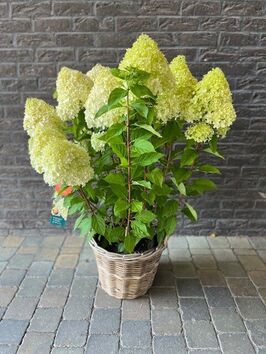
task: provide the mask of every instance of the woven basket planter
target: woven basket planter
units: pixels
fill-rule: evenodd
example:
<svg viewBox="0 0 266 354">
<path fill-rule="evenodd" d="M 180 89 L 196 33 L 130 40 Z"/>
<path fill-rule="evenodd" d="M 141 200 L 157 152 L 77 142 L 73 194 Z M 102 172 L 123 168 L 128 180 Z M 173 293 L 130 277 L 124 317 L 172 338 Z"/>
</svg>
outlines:
<svg viewBox="0 0 266 354">
<path fill-rule="evenodd" d="M 100 284 L 104 291 L 115 298 L 124 299 L 133 299 L 144 295 L 152 285 L 159 263 L 161 255 L 166 246 L 159 246 L 155 249 L 138 254 L 137 253 L 133 254 L 125 255 L 109 252 L 98 246 L 96 242 L 93 239 L 90 244 L 94 252 L 98 269 Z"/>
</svg>

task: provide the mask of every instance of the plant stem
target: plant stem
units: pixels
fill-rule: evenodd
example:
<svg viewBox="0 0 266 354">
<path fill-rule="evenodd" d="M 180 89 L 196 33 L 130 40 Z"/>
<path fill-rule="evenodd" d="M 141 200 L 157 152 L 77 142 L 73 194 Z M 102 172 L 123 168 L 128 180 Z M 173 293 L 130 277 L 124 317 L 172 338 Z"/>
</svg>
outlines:
<svg viewBox="0 0 266 354">
<path fill-rule="evenodd" d="M 172 145 L 169 145 L 169 147 L 167 157 L 167 161 L 164 173 L 165 178 L 166 178 L 168 171 L 171 159 Z"/>
<path fill-rule="evenodd" d="M 87 198 L 86 194 L 81 185 L 80 187 L 79 185 L 78 190 L 78 191 L 80 195 L 85 202 L 89 210 L 91 210 L 91 212 L 95 211 L 96 209 L 96 207 L 90 202 L 89 198 Z"/>
<path fill-rule="evenodd" d="M 125 232 L 125 237 L 127 237 L 129 233 L 130 226 L 131 212 L 131 206 L 130 208 L 131 200 L 131 187 L 132 183 L 131 178 L 131 144 L 130 125 L 130 117 L 129 98 L 129 92 L 128 90 L 127 97 L 127 114 L 126 125 L 127 145 L 127 149 L 128 169 L 128 174 L 127 178 L 128 188 L 128 203 L 129 205 L 127 217 L 127 224 Z"/>
</svg>

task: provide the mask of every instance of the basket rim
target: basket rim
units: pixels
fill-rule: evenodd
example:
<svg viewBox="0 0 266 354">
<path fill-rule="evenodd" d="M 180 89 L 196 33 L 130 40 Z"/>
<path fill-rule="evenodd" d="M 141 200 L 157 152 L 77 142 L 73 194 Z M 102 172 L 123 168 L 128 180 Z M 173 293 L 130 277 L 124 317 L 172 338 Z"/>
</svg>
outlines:
<svg viewBox="0 0 266 354">
<path fill-rule="evenodd" d="M 165 242 L 163 244 L 159 245 L 156 247 L 141 253 L 125 254 L 121 254 L 113 252 L 108 251 L 98 245 L 94 239 L 90 240 L 90 245 L 94 251 L 95 250 L 98 253 L 105 256 L 106 257 L 115 260 L 120 260 L 131 261 L 147 259 L 153 257 L 155 254 L 160 253 L 166 248 L 167 241 L 165 238 Z"/>
</svg>

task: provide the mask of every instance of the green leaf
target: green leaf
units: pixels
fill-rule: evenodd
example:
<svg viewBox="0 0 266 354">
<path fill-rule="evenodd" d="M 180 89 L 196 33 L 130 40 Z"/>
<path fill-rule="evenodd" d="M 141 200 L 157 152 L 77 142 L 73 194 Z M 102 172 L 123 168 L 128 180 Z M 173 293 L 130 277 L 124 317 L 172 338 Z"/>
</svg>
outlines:
<svg viewBox="0 0 266 354">
<path fill-rule="evenodd" d="M 192 172 L 186 169 L 182 168 L 177 168 L 179 169 L 175 170 L 173 174 L 174 174 L 175 179 L 177 183 L 178 184 L 189 179 L 192 173 Z"/>
<path fill-rule="evenodd" d="M 138 181 L 132 181 L 132 185 L 134 185 L 141 186 L 145 188 L 149 189 L 153 188 L 151 186 L 151 183 L 148 181 L 142 180 Z"/>
<path fill-rule="evenodd" d="M 114 205 L 114 215 L 117 216 L 121 216 L 125 215 L 125 211 L 129 208 L 129 205 L 127 201 L 120 199 L 118 199 Z"/>
<path fill-rule="evenodd" d="M 153 188 L 152 189 L 157 196 L 166 196 L 170 194 L 172 190 L 168 185 L 164 184 L 163 183 L 162 187 L 156 186 L 158 185 L 153 185 Z"/>
<path fill-rule="evenodd" d="M 88 217 L 83 219 L 79 226 L 80 231 L 80 235 L 83 236 L 88 235 L 91 230 L 92 224 L 92 218 L 93 217 L 89 216 Z"/>
<path fill-rule="evenodd" d="M 109 108 L 108 104 L 104 105 L 97 111 L 97 112 L 95 116 L 95 118 L 97 118 L 104 114 L 104 113 L 108 112 Z"/>
<path fill-rule="evenodd" d="M 103 217 L 98 214 L 94 214 L 96 215 L 92 215 L 92 227 L 97 234 L 102 235 L 104 236 L 105 230 L 105 222 L 103 218 Z"/>
<path fill-rule="evenodd" d="M 215 134 L 209 143 L 210 148 L 212 151 L 213 152 L 217 152 L 217 136 L 216 138 Z"/>
<path fill-rule="evenodd" d="M 132 147 L 132 156 L 136 156 L 140 155 L 144 153 L 155 152 L 154 146 L 153 146 L 151 142 L 148 141 L 141 138 L 136 140 L 135 141 Z"/>
<path fill-rule="evenodd" d="M 197 213 L 193 207 L 188 203 L 186 203 L 186 207 L 182 209 L 182 212 L 193 221 L 197 221 Z"/>
<path fill-rule="evenodd" d="M 192 185 L 190 185 L 190 189 L 195 190 L 201 194 L 202 193 L 206 191 L 212 190 L 216 188 L 216 186 L 214 182 L 208 179 L 204 178 L 199 178 L 194 180 Z"/>
<path fill-rule="evenodd" d="M 177 185 L 177 189 L 179 190 L 180 194 L 185 195 L 186 195 L 186 189 L 185 185 L 181 182 L 181 183 Z"/>
<path fill-rule="evenodd" d="M 172 216 L 166 220 L 165 225 L 165 231 L 167 236 L 168 236 L 172 235 L 176 228 L 177 221 L 176 216 Z"/>
<path fill-rule="evenodd" d="M 135 246 L 138 241 L 135 236 L 131 233 L 130 233 L 125 237 L 124 244 L 125 249 L 128 253 L 132 253 L 134 250 Z"/>
<path fill-rule="evenodd" d="M 125 178 L 123 174 L 119 173 L 111 173 L 104 178 L 104 179 L 107 183 L 112 184 L 124 185 L 125 183 Z"/>
<path fill-rule="evenodd" d="M 107 130 L 107 132 L 103 135 L 99 138 L 99 139 L 104 141 L 108 143 L 111 140 L 115 137 L 120 136 L 126 129 L 126 127 L 124 123 L 117 123 L 113 125 Z"/>
<path fill-rule="evenodd" d="M 84 202 L 82 201 L 83 202 L 79 202 L 74 204 L 70 207 L 68 211 L 68 215 L 72 215 L 76 213 L 81 211 L 82 210 L 84 206 Z"/>
<path fill-rule="evenodd" d="M 136 220 L 134 220 L 131 222 L 131 226 L 134 234 L 137 238 L 144 238 L 145 236 L 149 236 L 149 233 L 145 224 L 140 221 Z"/>
<path fill-rule="evenodd" d="M 216 167 L 209 164 L 204 164 L 206 165 L 203 165 L 199 167 L 199 171 L 207 173 L 215 174 L 219 174 L 221 173 L 219 169 Z"/>
<path fill-rule="evenodd" d="M 118 198 L 122 198 L 122 199 L 127 197 L 127 190 L 125 186 L 126 185 L 110 184 L 110 187 L 112 191 Z"/>
<path fill-rule="evenodd" d="M 132 212 L 140 212 L 143 208 L 143 202 L 138 201 L 134 200 L 136 201 L 132 201 L 131 206 L 131 208 Z"/>
<path fill-rule="evenodd" d="M 142 117 L 147 118 L 149 110 L 147 106 L 142 102 L 138 101 L 134 102 L 130 105 L 137 111 L 137 113 L 141 115 Z"/>
<path fill-rule="evenodd" d="M 204 151 L 213 155 L 222 159 L 224 159 L 224 157 L 217 151 L 212 151 L 211 148 L 205 148 Z"/>
<path fill-rule="evenodd" d="M 145 124 L 139 124 L 135 123 L 134 125 L 139 127 L 152 133 L 152 134 L 157 136 L 161 138 L 162 136 L 156 131 L 154 129 L 151 125 Z"/>
<path fill-rule="evenodd" d="M 159 186 L 162 187 L 163 181 L 164 179 L 162 171 L 158 168 L 156 168 L 151 171 L 151 172 L 147 174 L 147 178 L 154 184 Z"/>
<path fill-rule="evenodd" d="M 156 215 L 150 211 L 148 210 L 144 210 L 142 211 L 136 216 L 136 220 L 138 220 L 144 223 L 149 223 L 155 219 L 156 217 Z"/>
<path fill-rule="evenodd" d="M 75 231 L 78 227 L 79 229 L 79 226 L 84 218 L 85 216 L 84 212 L 83 214 L 81 214 L 76 220 L 73 228 Z"/>
<path fill-rule="evenodd" d="M 155 200 L 156 195 L 155 194 L 154 192 L 142 192 L 141 195 L 143 199 L 147 202 L 148 202 L 149 205 L 153 205 Z"/>
<path fill-rule="evenodd" d="M 122 88 L 115 88 L 110 94 L 108 100 L 108 105 L 110 109 L 110 106 L 113 106 L 119 103 L 123 97 L 124 98 L 127 94 L 127 90 L 125 90 Z"/>
<path fill-rule="evenodd" d="M 109 243 L 115 243 L 123 240 L 125 235 L 125 229 L 122 227 L 115 227 L 111 229 L 110 230 L 108 233 L 108 239 Z"/>
<path fill-rule="evenodd" d="M 147 96 L 153 98 L 155 97 L 148 87 L 143 85 L 139 85 L 137 84 L 135 85 L 130 87 L 130 89 L 133 93 L 133 94 L 139 98 L 144 97 L 142 96 Z"/>
<path fill-rule="evenodd" d="M 162 217 L 169 217 L 175 215 L 176 215 L 179 205 L 178 201 L 174 200 L 168 200 L 163 207 Z"/>
<path fill-rule="evenodd" d="M 189 165 L 189 166 L 193 164 L 195 160 L 198 156 L 197 152 L 195 150 L 188 148 L 187 150 L 186 148 L 181 158 L 180 165 L 181 167 Z"/>
<path fill-rule="evenodd" d="M 127 71 L 121 70 L 117 68 L 110 68 L 110 73 L 111 71 L 112 75 L 123 80 L 127 78 L 128 74 L 128 72 Z"/>
<path fill-rule="evenodd" d="M 134 164 L 136 164 L 142 166 L 147 166 L 152 164 L 156 162 L 165 155 L 155 152 L 150 152 L 152 153 L 147 153 L 143 154 L 139 157 L 136 160 L 135 158 Z"/>
</svg>

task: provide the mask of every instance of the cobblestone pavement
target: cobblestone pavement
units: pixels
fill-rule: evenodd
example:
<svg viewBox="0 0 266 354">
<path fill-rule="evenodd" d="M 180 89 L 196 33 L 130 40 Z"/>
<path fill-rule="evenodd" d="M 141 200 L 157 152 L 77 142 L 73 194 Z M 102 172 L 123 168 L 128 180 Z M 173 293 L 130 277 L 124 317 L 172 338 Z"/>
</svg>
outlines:
<svg viewBox="0 0 266 354">
<path fill-rule="evenodd" d="M 126 354 L 173 354 L 193 353 L 198 354 L 239 354 L 266 353 L 266 238 L 184 237 L 172 237 L 169 242 L 169 250 L 164 253 L 156 279 L 150 293 L 139 299 L 122 301 L 109 297 L 98 287 L 96 266 L 89 246 L 79 237 L 68 235 L 51 235 L 43 237 L 37 233 L 26 236 L 9 235 L 0 237 L 0 338 L 0 354 L 17 354 L 109 354 L 113 353 Z"/>
</svg>

